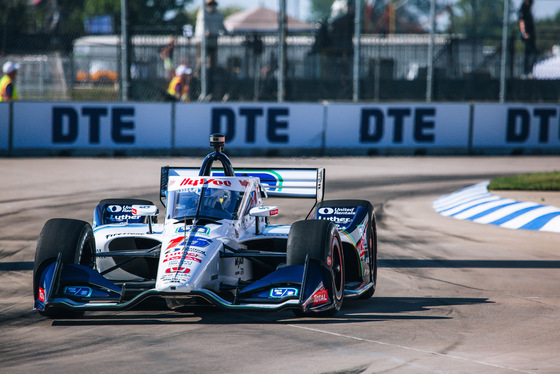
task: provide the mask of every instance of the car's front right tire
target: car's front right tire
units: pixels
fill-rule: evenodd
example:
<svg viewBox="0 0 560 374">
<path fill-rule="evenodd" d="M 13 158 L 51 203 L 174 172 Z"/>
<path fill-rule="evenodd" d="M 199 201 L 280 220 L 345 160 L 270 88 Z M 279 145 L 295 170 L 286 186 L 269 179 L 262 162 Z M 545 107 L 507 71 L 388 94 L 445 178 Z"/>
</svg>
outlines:
<svg viewBox="0 0 560 374">
<path fill-rule="evenodd" d="M 318 260 L 324 266 L 330 269 L 333 281 L 331 294 L 329 296 L 333 302 L 333 307 L 322 313 L 311 312 L 305 315 L 319 315 L 334 316 L 340 309 L 343 301 L 345 281 L 343 248 L 339 234 L 334 223 L 327 220 L 306 220 L 295 222 L 291 227 L 287 243 L 287 265 L 304 265 L 307 255 L 312 259 Z M 298 311 L 295 315 L 303 314 Z"/>
<path fill-rule="evenodd" d="M 88 222 L 72 219 L 55 218 L 46 222 L 39 237 L 36 250 L 33 275 L 33 287 L 35 301 L 38 297 L 39 283 L 43 272 L 47 267 L 57 259 L 59 253 L 63 254 L 61 258 L 63 264 L 79 264 L 93 268 L 95 265 L 95 242 L 91 226 Z M 55 308 L 51 307 L 44 311 L 39 311 L 40 314 L 52 318 L 74 318 L 83 316 L 84 312 L 80 312 L 72 311 L 61 308 Z"/>
</svg>

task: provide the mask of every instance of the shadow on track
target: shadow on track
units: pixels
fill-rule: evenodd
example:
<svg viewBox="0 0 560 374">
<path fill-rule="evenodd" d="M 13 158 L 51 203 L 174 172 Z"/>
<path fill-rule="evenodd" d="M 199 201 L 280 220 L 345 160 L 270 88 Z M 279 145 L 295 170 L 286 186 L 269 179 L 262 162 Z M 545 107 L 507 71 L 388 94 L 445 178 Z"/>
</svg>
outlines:
<svg viewBox="0 0 560 374">
<path fill-rule="evenodd" d="M 202 324 L 210 325 L 217 324 L 251 324 L 274 323 L 307 324 L 333 324 L 396 320 L 445 320 L 453 317 L 423 314 L 413 315 L 402 313 L 417 312 L 430 312 L 432 308 L 444 306 L 485 304 L 493 302 L 485 298 L 390 297 L 374 297 L 369 300 L 356 301 L 352 300 L 345 302 L 342 310 L 334 317 L 295 317 L 290 310 L 270 313 L 260 312 L 247 312 L 225 311 L 210 306 L 194 307 L 185 307 L 179 312 L 171 312 L 162 307 L 160 312 L 152 310 L 146 311 L 134 309 L 130 311 L 116 314 L 103 314 L 99 312 L 88 314 L 79 319 L 62 319 L 53 321 L 51 326 L 134 325 L 153 325 Z"/>
</svg>

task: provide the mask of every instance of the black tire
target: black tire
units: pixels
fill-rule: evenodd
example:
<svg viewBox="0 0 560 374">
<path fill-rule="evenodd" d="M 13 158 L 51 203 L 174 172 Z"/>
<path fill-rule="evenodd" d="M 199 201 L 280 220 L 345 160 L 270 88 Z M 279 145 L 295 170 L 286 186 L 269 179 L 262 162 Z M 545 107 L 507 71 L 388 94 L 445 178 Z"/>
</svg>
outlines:
<svg viewBox="0 0 560 374">
<path fill-rule="evenodd" d="M 375 292 L 377 279 L 377 272 L 378 268 L 377 263 L 377 233 L 375 215 L 373 206 L 368 200 L 359 200 L 345 199 L 343 200 L 326 200 L 321 202 L 317 205 L 317 209 L 324 206 L 327 207 L 353 207 L 360 206 L 366 208 L 367 211 L 370 218 L 369 227 L 367 231 L 368 250 L 369 252 L 370 280 L 373 284 L 373 287 L 360 296 L 359 299 L 368 299 L 372 297 Z"/>
<path fill-rule="evenodd" d="M 344 269 L 344 258 L 341 240 L 335 225 L 332 222 L 324 220 L 306 220 L 295 222 L 291 227 L 287 243 L 287 265 L 303 265 L 308 254 L 313 259 L 319 260 L 321 264 L 329 268 L 331 271 L 333 279 L 332 292 L 330 296 L 335 307 L 323 313 L 313 313 L 313 315 L 320 315 L 333 316 L 341 309 L 344 293 L 345 278 Z M 296 315 L 302 315 L 297 310 Z"/>
<path fill-rule="evenodd" d="M 47 221 L 42 230 L 37 245 L 34 265 L 33 280 L 34 298 L 37 299 L 38 295 L 38 289 L 41 275 L 46 267 L 57 259 L 59 253 L 62 253 L 62 264 L 79 264 L 93 268 L 95 265 L 95 242 L 91 226 L 88 222 L 71 219 L 62 219 L 58 218 Z M 46 311 L 39 311 L 40 314 L 52 318 L 57 318 L 78 317 L 83 316 L 83 312 L 76 312 L 58 308 L 50 308 Z"/>
</svg>

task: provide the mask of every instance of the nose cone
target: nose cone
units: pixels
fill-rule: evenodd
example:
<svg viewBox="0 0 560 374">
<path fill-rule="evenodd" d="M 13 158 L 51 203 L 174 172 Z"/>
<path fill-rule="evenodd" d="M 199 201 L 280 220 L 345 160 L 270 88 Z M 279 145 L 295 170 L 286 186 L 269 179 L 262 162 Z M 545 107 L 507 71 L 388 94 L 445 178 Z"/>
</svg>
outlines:
<svg viewBox="0 0 560 374">
<path fill-rule="evenodd" d="M 176 282 L 161 282 L 159 280 L 156 284 L 156 290 L 160 292 L 179 293 L 188 293 L 192 292 L 193 288 L 192 284 L 188 280 L 180 281 Z"/>
</svg>

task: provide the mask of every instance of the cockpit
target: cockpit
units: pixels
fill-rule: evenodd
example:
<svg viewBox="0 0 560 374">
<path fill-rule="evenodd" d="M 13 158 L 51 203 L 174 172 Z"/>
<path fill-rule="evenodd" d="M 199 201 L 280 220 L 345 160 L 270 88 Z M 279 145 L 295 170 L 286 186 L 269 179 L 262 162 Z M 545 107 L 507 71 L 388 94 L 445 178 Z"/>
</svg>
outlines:
<svg viewBox="0 0 560 374">
<path fill-rule="evenodd" d="M 235 220 L 239 218 L 245 210 L 244 207 L 249 199 L 244 199 L 245 195 L 250 196 L 254 195 L 248 192 L 255 187 L 255 181 L 251 181 L 250 178 L 241 180 L 234 177 L 197 177 L 193 178 L 174 177 L 170 182 L 167 194 L 167 199 L 168 203 L 167 207 L 166 218 L 181 220 L 186 219 L 203 218 L 215 220 Z"/>
</svg>

